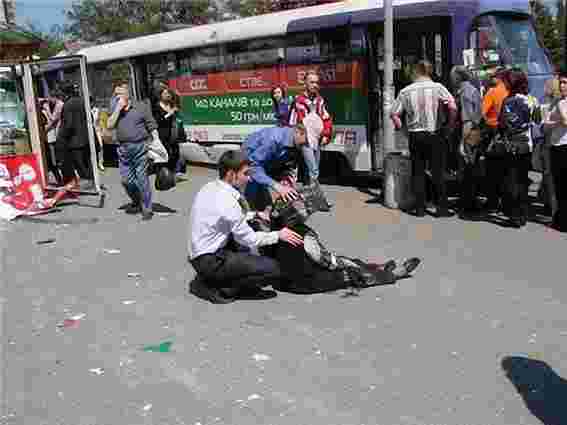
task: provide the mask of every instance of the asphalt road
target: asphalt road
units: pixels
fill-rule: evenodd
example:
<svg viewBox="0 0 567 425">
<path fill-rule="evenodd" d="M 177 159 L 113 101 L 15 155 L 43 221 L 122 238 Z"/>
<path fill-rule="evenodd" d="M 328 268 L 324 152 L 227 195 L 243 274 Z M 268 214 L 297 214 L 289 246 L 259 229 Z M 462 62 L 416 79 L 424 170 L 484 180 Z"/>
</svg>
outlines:
<svg viewBox="0 0 567 425">
<path fill-rule="evenodd" d="M 1 275 L 3 398 L 2 424 L 57 425 L 227 424 L 232 425 L 506 425 L 566 424 L 567 334 L 565 260 L 566 237 L 533 222 L 520 231 L 488 223 L 465 223 L 456 219 L 414 218 L 367 201 L 372 196 L 352 188 L 334 186 L 325 188 L 336 207 L 331 215 L 318 214 L 311 220 L 328 246 L 339 253 L 375 260 L 419 255 L 425 261 L 414 277 L 395 286 L 368 289 L 353 297 L 342 292 L 308 296 L 284 294 L 267 301 L 243 301 L 225 305 L 213 305 L 187 295 L 187 283 L 194 275 L 186 260 L 188 210 L 197 188 L 215 176 L 214 171 L 192 168 L 190 180 L 179 185 L 174 191 L 156 194 L 156 201 L 177 212 L 146 222 L 117 210 L 124 200 L 115 170 L 108 170 L 103 179 L 110 191 L 105 209 L 70 204 L 57 214 L 0 225 Z M 147 352 L 142 349 L 171 341 L 170 352 Z M 36 242 L 53 238 L 55 243 L 40 245 Z M 95 205 L 97 200 L 85 198 L 83 204 Z"/>
</svg>

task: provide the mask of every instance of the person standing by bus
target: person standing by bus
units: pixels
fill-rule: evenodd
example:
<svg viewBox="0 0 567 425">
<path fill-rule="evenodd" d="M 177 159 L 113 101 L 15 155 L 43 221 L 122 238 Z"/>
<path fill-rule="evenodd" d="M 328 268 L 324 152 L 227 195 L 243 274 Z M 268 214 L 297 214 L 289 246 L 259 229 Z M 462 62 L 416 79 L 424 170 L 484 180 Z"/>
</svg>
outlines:
<svg viewBox="0 0 567 425">
<path fill-rule="evenodd" d="M 480 154 L 481 154 L 480 137 L 475 137 L 480 135 L 481 107 L 481 98 L 479 90 L 471 83 L 472 76 L 465 67 L 460 65 L 452 68 L 450 76 L 452 85 L 456 91 L 456 98 L 458 109 L 458 123 L 457 128 L 460 132 L 460 144 L 459 151 L 462 163 L 461 167 L 462 171 L 460 206 L 459 218 L 466 219 L 477 217 L 480 210 L 477 199 L 479 184 Z"/>
<path fill-rule="evenodd" d="M 276 121 L 278 126 L 287 126 L 289 121 L 289 110 L 290 106 L 287 98 L 287 94 L 284 86 L 280 84 L 273 87 L 271 91 L 271 97 L 273 106 L 273 110 Z"/>
<path fill-rule="evenodd" d="M 108 125 L 110 129 L 116 129 L 116 136 L 119 143 L 118 151 L 119 167 L 122 183 L 132 202 L 125 210 L 127 214 L 136 214 L 141 212 L 143 220 L 151 220 L 153 216 L 152 207 L 152 193 L 148 173 L 151 145 L 157 145 L 160 149 L 162 156 L 159 162 L 167 162 L 167 152 L 163 152 L 164 148 L 159 139 L 158 126 L 147 104 L 142 102 L 134 103 L 130 101 L 127 89 L 120 87 L 115 92 L 118 97 L 116 105 L 109 119 Z M 148 141 L 153 137 L 153 142 Z"/>
<path fill-rule="evenodd" d="M 306 73 L 305 82 L 305 89 L 304 93 L 297 95 L 294 100 L 291 107 L 289 117 L 289 125 L 293 126 L 299 123 L 303 124 L 307 131 L 307 139 L 308 143 L 302 148 L 303 157 L 307 169 L 309 180 L 309 184 L 319 185 L 319 174 L 320 166 L 321 148 L 330 143 L 333 129 L 333 125 L 331 116 L 327 110 L 325 99 L 320 94 L 320 78 L 316 71 L 310 71 Z M 327 202 L 329 209 L 332 205 Z"/>
<path fill-rule="evenodd" d="M 412 162 L 412 179 L 415 196 L 415 215 L 421 217 L 425 216 L 426 192 L 426 163 L 430 158 L 433 183 L 437 197 L 437 217 L 449 217 L 447 189 L 444 173 L 446 168 L 447 148 L 445 139 L 441 133 L 439 116 L 442 107 L 446 107 L 449 128 L 453 127 L 457 110 L 455 100 L 448 90 L 442 84 L 432 81 L 432 64 L 423 60 L 416 64 L 414 82 L 401 90 L 392 107 L 391 118 L 397 131 L 402 128 L 401 114 L 405 111 L 409 136 L 409 145 Z"/>
<path fill-rule="evenodd" d="M 46 153 L 48 168 L 53 174 L 56 180 L 57 185 L 60 186 L 63 184 L 63 179 L 60 171 L 57 165 L 56 152 L 56 145 L 57 133 L 61 126 L 61 117 L 64 103 L 62 99 L 62 95 L 59 91 L 55 91 L 43 104 L 42 112 L 47 120 L 47 124 L 45 130 L 47 134 L 47 142 L 48 144 Z"/>
<path fill-rule="evenodd" d="M 84 180 L 89 188 L 94 184 L 94 178 L 92 166 L 90 158 L 90 151 L 87 122 L 87 111 L 85 110 L 84 101 L 80 96 L 77 86 L 71 83 L 65 88 L 64 93 L 66 97 L 62 112 L 62 124 L 57 134 L 56 147 L 57 152 L 56 156 L 58 161 L 62 162 L 62 169 L 64 184 L 71 188 L 78 188 L 79 182 L 77 175 Z"/>
<path fill-rule="evenodd" d="M 158 126 L 159 137 L 168 152 L 169 158 L 167 166 L 172 173 L 176 173 L 180 156 L 179 143 L 183 143 L 186 139 L 185 131 L 183 125 L 179 120 L 177 115 L 178 109 L 175 103 L 175 94 L 168 88 L 162 88 L 159 94 L 159 102 L 153 108 L 153 114 Z"/>
<path fill-rule="evenodd" d="M 551 227 L 561 232 L 567 232 L 567 69 L 560 71 L 559 78 L 561 97 L 559 101 L 556 101 L 550 112 L 549 117 L 545 123 L 549 137 L 549 154 L 551 165 L 551 170 L 554 183 L 555 195 L 557 202 L 557 209 L 553 215 L 553 219 Z"/>
<path fill-rule="evenodd" d="M 502 69 L 496 71 L 493 78 L 495 85 L 488 90 L 483 98 L 482 109 L 482 114 L 486 128 L 485 143 L 489 145 L 494 142 L 498 134 L 498 122 L 503 102 L 509 95 L 509 82 L 508 84 L 509 71 Z M 486 167 L 486 179 L 485 190 L 487 195 L 486 212 L 498 212 L 503 206 L 501 202 L 504 192 L 503 187 L 504 173 L 504 168 L 503 159 L 497 155 L 493 155 L 487 152 L 485 161 Z"/>
</svg>

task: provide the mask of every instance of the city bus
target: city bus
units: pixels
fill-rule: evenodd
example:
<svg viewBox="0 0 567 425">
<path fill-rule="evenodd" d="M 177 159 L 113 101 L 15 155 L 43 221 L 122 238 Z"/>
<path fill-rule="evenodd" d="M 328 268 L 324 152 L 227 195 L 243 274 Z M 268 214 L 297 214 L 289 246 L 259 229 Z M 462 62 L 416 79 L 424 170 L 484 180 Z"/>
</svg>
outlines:
<svg viewBox="0 0 567 425">
<path fill-rule="evenodd" d="M 383 40 L 383 7 L 379 0 L 371 2 L 338 2 L 161 33 L 82 49 L 77 53 L 87 57 L 90 90 L 100 106 L 108 106 L 112 88 L 112 67 L 119 64 L 127 70 L 133 97 L 140 99 L 150 98 L 155 81 L 166 81 L 181 98 L 181 114 L 189 139 L 182 150 L 190 161 L 214 164 L 225 150 L 237 148 L 247 135 L 261 128 L 274 125 L 270 89 L 277 84 L 286 84 L 290 96 L 302 91 L 305 73 L 313 69 L 320 73 L 322 90 L 334 122 L 333 142 L 323 149 L 321 172 L 343 177 L 354 173 L 379 171 L 383 165 L 382 130 L 382 75 L 384 55 Z M 396 93 L 411 81 L 412 66 L 423 58 L 433 63 L 436 80 L 447 84 L 451 67 L 466 61 L 482 77 L 484 68 L 497 66 L 518 67 L 529 74 L 532 94 L 542 97 L 544 81 L 552 76 L 552 66 L 536 35 L 527 0 L 394 0 L 394 77 Z M 407 150 L 407 141 L 403 132 L 396 132 L 396 143 L 399 150 Z"/>
</svg>

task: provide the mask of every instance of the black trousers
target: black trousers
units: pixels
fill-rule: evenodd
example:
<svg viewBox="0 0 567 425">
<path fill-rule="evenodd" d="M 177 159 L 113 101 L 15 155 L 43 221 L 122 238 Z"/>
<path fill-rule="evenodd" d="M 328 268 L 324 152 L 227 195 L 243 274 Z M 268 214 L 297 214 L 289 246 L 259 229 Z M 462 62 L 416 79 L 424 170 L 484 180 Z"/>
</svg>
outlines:
<svg viewBox="0 0 567 425">
<path fill-rule="evenodd" d="M 426 165 L 429 160 L 437 207 L 442 212 L 446 212 L 448 205 L 448 201 L 445 177 L 445 173 L 447 157 L 447 148 L 442 137 L 436 133 L 424 132 L 409 132 L 409 145 L 412 164 L 412 183 L 415 196 L 415 207 L 418 212 L 424 212 L 426 203 Z"/>
<path fill-rule="evenodd" d="M 554 215 L 552 225 L 555 229 L 563 232 L 567 232 L 567 146 L 552 146 L 550 154 L 551 160 L 551 169 L 557 202 L 557 210 Z"/>
<path fill-rule="evenodd" d="M 503 200 L 504 196 L 504 181 L 505 159 L 501 157 L 492 157 L 488 154 L 485 159 L 485 164 L 486 174 L 483 183 L 483 191 L 487 198 L 487 204 L 492 208 L 498 208 Z M 493 128 L 486 128 L 483 134 L 483 148 L 486 149 L 494 138 L 497 136 L 497 129 Z"/>
<path fill-rule="evenodd" d="M 484 190 L 487 197 L 487 204 L 491 207 L 498 207 L 500 203 L 504 200 L 505 185 L 504 183 L 506 162 L 506 158 L 496 157 L 491 157 L 487 156 L 485 160 L 486 168 L 486 176 L 484 180 Z"/>
<path fill-rule="evenodd" d="M 65 149 L 64 154 L 62 171 L 64 180 L 67 181 L 75 177 L 75 170 L 81 179 L 89 180 L 93 180 L 93 173 L 90 158 L 90 148 L 86 146 L 82 148 L 70 149 Z"/>
<path fill-rule="evenodd" d="M 222 249 L 214 254 L 204 254 L 190 261 L 197 272 L 207 285 L 216 288 L 228 288 L 237 290 L 246 289 L 254 289 L 277 284 L 281 279 L 281 273 L 279 265 L 275 260 L 267 257 L 254 255 L 246 252 L 237 252 L 227 249 Z"/>
<path fill-rule="evenodd" d="M 481 182 L 482 168 L 481 162 L 478 159 L 471 163 L 465 163 L 464 159 L 461 164 L 462 174 L 462 179 L 460 183 L 460 209 L 464 212 L 472 212 L 477 210 L 478 205 L 477 201 Z"/>
<path fill-rule="evenodd" d="M 62 180 L 61 173 L 57 164 L 56 155 L 56 151 L 55 144 L 51 143 L 46 145 L 45 153 L 48 171 L 53 174 L 58 184 L 62 184 Z"/>
<path fill-rule="evenodd" d="M 529 210 L 529 184 L 528 175 L 531 165 L 531 153 L 525 154 L 507 154 L 503 159 L 503 170 L 504 204 L 506 209 L 506 213 L 509 217 L 514 219 L 527 218 Z"/>
</svg>

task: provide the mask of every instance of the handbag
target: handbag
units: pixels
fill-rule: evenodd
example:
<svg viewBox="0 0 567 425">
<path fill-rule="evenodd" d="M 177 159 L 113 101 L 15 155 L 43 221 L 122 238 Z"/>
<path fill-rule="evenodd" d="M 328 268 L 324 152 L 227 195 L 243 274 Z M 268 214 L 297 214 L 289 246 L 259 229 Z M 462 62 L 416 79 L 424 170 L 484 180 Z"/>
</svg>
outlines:
<svg viewBox="0 0 567 425">
<path fill-rule="evenodd" d="M 476 147 L 480 144 L 482 139 L 481 130 L 479 127 L 473 127 L 464 138 L 464 143 L 472 147 Z"/>
<path fill-rule="evenodd" d="M 169 158 L 168 152 L 162 142 L 158 139 L 152 139 L 147 143 L 148 151 L 148 156 L 155 164 L 168 162 Z"/>
<path fill-rule="evenodd" d="M 486 156 L 493 158 L 499 158 L 503 157 L 511 151 L 510 142 L 500 134 L 496 134 L 492 139 L 489 144 L 486 150 Z"/>
<path fill-rule="evenodd" d="M 156 173 L 155 184 L 155 189 L 159 191 L 166 191 L 171 189 L 176 186 L 176 178 L 175 173 L 170 170 L 167 166 L 160 166 Z"/>
</svg>

